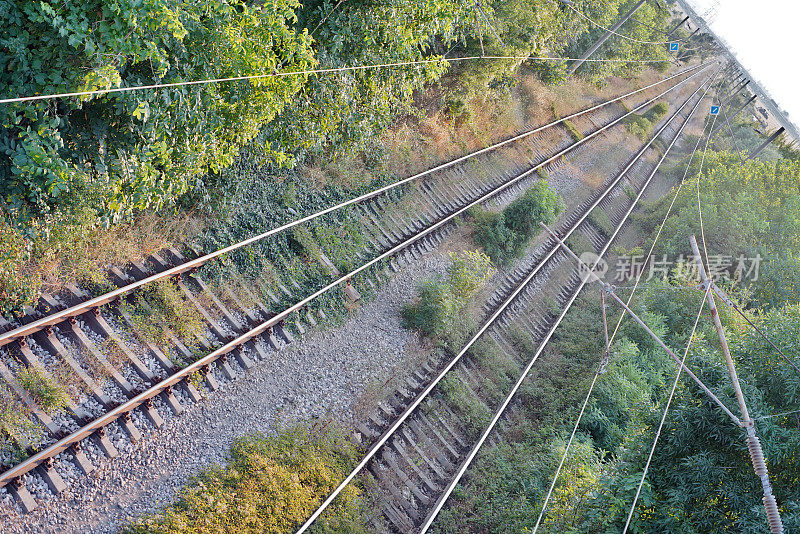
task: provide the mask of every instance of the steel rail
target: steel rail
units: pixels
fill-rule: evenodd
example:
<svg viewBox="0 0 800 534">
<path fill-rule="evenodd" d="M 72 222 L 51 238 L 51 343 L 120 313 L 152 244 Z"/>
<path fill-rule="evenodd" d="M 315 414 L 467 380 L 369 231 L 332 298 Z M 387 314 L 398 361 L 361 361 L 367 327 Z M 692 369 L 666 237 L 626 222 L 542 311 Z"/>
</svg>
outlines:
<svg viewBox="0 0 800 534">
<path fill-rule="evenodd" d="M 239 249 L 266 238 L 346 207 L 359 203 L 423 177 L 499 148 L 581 115 L 586 114 L 633 95 L 651 88 L 708 65 L 708 63 L 686 69 L 665 79 L 570 115 L 524 133 L 494 144 L 472 153 L 452 160 L 407 178 L 301 218 L 252 237 L 173 267 L 85 301 L 29 323 L 0 334 L 0 347 L 73 317 L 80 315 L 92 309 L 113 301 L 143 286 L 199 267 L 216 258 Z"/>
<path fill-rule="evenodd" d="M 488 425 L 446 488 L 444 492 L 438 499 L 434 507 L 429 513 L 419 533 L 424 534 L 430 527 L 454 489 L 468 469 L 472 462 L 509 405 L 563 319 L 582 290 L 591 279 L 588 274 L 580 283 L 554 324 L 550 327 L 540 343 L 536 351 Z M 618 235 L 672 148 L 691 120 L 703 99 L 702 96 L 694 105 L 662 156 L 642 186 L 637 196 L 598 255 L 598 258 L 591 267 L 591 272 L 595 269 Z M 649 147 L 664 130 L 671 120 L 647 143 Z M 703 87 L 699 87 L 681 108 L 685 107 L 688 103 Z M 558 244 L 553 249 L 561 250 Z M 675 118 L 681 109 L 671 117 Z"/>
<path fill-rule="evenodd" d="M 279 323 L 292 313 L 299 310 L 321 295 L 349 280 L 354 276 L 427 236 L 475 206 L 518 182 L 549 163 L 554 161 L 608 129 L 617 124 L 629 115 L 650 104 L 666 94 L 678 88 L 704 72 L 709 65 L 626 113 L 622 116 L 562 150 L 514 178 L 508 181 L 434 224 L 352 271 L 341 276 L 329 284 L 252 329 L 208 354 L 101 416 L 20 463 L 0 474 L 0 487 L 36 468 L 41 463 L 68 449 L 72 445 L 79 442 L 162 392 L 210 365 L 222 356 L 242 347 L 246 343 Z"/>
<path fill-rule="evenodd" d="M 338 495 L 359 473 L 377 453 L 388 440 L 426 398 L 444 377 L 461 359 L 475 343 L 503 313 L 516 297 L 527 285 L 556 252 L 559 248 L 555 245 L 548 255 L 539 262 L 537 266 L 517 287 L 484 323 L 459 352 L 439 373 L 372 446 L 359 463 L 296 532 L 298 534 L 305 532 Z M 604 192 L 572 227 L 566 235 L 570 235 L 585 219 L 588 215 L 621 179 L 633 164 L 629 164 L 625 169 L 613 182 L 606 187 Z M 593 133 L 592 137 L 612 125 L 620 122 L 623 118 L 648 104 L 645 103 L 626 114 L 609 125 L 600 129 Z M 543 163 L 523 174 L 529 174 L 545 164 Z M 580 143 L 576 143 L 565 150 L 569 150 Z M 691 77 L 676 86 L 677 87 L 692 78 Z M 660 133 L 669 121 L 658 131 Z M 699 75 L 702 70 L 692 77 Z M 584 140 L 591 138 L 587 136 Z"/>
</svg>

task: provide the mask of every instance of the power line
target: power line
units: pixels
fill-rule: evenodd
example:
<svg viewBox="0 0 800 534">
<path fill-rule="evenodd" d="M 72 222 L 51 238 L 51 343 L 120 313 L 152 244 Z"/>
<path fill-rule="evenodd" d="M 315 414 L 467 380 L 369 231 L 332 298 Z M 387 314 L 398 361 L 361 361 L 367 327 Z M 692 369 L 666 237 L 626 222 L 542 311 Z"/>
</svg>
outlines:
<svg viewBox="0 0 800 534">
<path fill-rule="evenodd" d="M 678 41 L 671 41 L 657 42 L 645 41 L 634 39 L 618 33 L 617 32 L 603 26 L 576 9 L 570 4 L 565 2 L 565 5 L 570 9 L 596 26 L 606 31 L 607 32 L 622 38 L 626 40 L 641 44 L 646 44 L 659 45 L 668 44 L 672 42 L 680 42 Z"/>
<path fill-rule="evenodd" d="M 53 324 L 86 310 L 88 306 L 100 305 L 106 303 L 135 289 L 157 280 L 183 272 L 189 268 L 199 266 L 215 258 L 317 218 L 371 198 L 447 168 L 489 152 L 506 145 L 535 134 L 550 127 L 583 114 L 588 113 L 665 83 L 669 81 L 702 68 L 701 73 L 707 66 L 699 65 L 669 76 L 664 79 L 559 119 L 548 124 L 532 129 L 466 155 L 454 159 L 408 177 L 284 224 L 243 240 L 157 274 L 152 275 L 128 285 L 34 321 L 7 332 L 0 333 L 0 346 L 7 344 L 17 337 L 37 331 L 47 325 Z M 674 86 L 670 91 L 700 73 L 697 72 Z"/>
<path fill-rule="evenodd" d="M 660 422 L 638 486 L 623 530 L 623 534 L 627 532 L 650 465 L 664 424 L 680 378 L 682 373 L 683 367 L 679 366 Z M 691 332 L 682 358 L 682 366 L 685 362 L 704 308 L 707 295 L 711 288 L 710 285 L 702 297 L 700 306 Z"/>
<path fill-rule="evenodd" d="M 155 89 L 168 88 L 226 82 L 264 79 L 291 76 L 327 74 L 341 72 L 428 64 L 445 62 L 452 63 L 463 61 L 482 60 L 563 61 L 574 61 L 579 58 L 544 56 L 540 57 L 530 56 L 471 56 L 456 58 L 442 58 L 378 64 L 304 70 L 300 71 L 276 72 L 261 74 L 166 83 L 71 92 L 0 99 L 0 104 L 16 103 L 69 97 L 97 95 Z M 621 59 L 588 59 L 592 62 L 643 63 L 669 62 L 670 60 L 657 59 L 643 60 Z"/>
<path fill-rule="evenodd" d="M 590 397 L 598 377 L 603 369 L 602 363 L 593 379 L 575 424 L 571 435 L 554 476 L 545 499 L 543 505 L 532 532 L 535 534 L 543 518 L 553 490 L 564 464 L 583 416 Z M 672 147 L 690 120 L 700 103 L 707 94 L 713 84 L 713 81 L 706 89 L 703 95 L 697 103 L 689 116 L 676 135 L 669 147 L 665 152 L 656 168 L 657 169 L 664 160 Z M 622 315 L 613 334 L 616 335 L 625 312 L 626 305 L 624 305 Z M 613 335 L 607 344 L 608 348 L 613 340 Z M 628 301 L 628 305 L 633 297 L 633 292 Z M 715 80 L 719 73 L 717 72 L 714 78 Z M 603 311 L 605 321 L 605 308 Z M 637 286 L 639 280 L 637 277 Z"/>
<path fill-rule="evenodd" d="M 730 132 L 733 146 L 734 147 L 742 165 L 745 165 L 745 160 L 742 158 L 740 148 L 739 150 L 738 142 L 730 122 L 728 115 L 721 105 L 720 110 L 724 115 L 725 122 Z"/>
</svg>

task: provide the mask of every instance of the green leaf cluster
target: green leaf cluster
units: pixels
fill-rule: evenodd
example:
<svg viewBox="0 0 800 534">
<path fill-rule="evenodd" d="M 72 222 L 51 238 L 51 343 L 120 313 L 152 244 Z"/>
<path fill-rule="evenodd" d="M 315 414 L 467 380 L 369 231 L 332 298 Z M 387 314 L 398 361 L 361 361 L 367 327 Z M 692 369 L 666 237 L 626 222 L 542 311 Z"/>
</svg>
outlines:
<svg viewBox="0 0 800 534">
<path fill-rule="evenodd" d="M 474 209 L 470 212 L 475 229 L 474 239 L 492 259 L 497 264 L 504 265 L 522 254 L 530 239 L 540 231 L 539 222 L 550 223 L 564 210 L 564 203 L 560 196 L 550 188 L 545 180 L 539 180 L 501 212 L 491 212 L 480 209 Z"/>
</svg>

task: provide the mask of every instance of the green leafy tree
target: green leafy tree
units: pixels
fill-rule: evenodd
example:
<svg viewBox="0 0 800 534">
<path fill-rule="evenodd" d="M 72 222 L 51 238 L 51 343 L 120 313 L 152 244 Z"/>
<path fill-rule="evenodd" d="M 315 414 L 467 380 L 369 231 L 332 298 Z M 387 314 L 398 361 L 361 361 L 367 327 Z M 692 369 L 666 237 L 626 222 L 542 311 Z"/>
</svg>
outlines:
<svg viewBox="0 0 800 534">
<path fill-rule="evenodd" d="M 0 192 L 16 217 L 45 216 L 62 206 L 82 203 L 95 209 L 108 222 L 114 222 L 139 210 L 164 206 L 193 187 L 201 176 L 229 165 L 241 150 L 289 102 L 306 80 L 304 76 L 287 76 L 246 81 L 75 97 L 4 105 L 0 111 Z M 279 0 L 258 4 L 237 0 L 190 3 L 166 0 L 63 3 L 27 0 L 20 2 L 0 1 L 0 21 L 6 30 L 0 38 L 0 79 L 4 97 L 91 90 L 301 70 L 313 65 L 310 36 L 293 28 L 297 0 Z"/>
</svg>

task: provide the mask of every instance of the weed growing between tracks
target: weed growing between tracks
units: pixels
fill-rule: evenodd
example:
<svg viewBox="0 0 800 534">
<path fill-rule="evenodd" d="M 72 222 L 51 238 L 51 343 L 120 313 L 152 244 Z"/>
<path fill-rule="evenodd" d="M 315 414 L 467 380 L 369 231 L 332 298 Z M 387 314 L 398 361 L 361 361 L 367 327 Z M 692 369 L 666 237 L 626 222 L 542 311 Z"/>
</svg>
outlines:
<svg viewBox="0 0 800 534">
<path fill-rule="evenodd" d="M 175 333 L 189 348 L 196 348 L 198 344 L 197 338 L 205 338 L 205 324 L 199 312 L 180 293 L 171 280 L 161 280 L 143 288 L 138 296 L 121 304 L 121 310 L 129 315 L 136 330 L 148 341 L 156 345 L 164 345 L 168 343 L 170 330 Z"/>
<path fill-rule="evenodd" d="M 65 387 L 47 377 L 36 368 L 27 368 L 20 371 L 16 374 L 16 378 L 19 383 L 31 396 L 38 405 L 46 412 L 51 413 L 57 411 L 66 407 L 68 403 L 68 396 Z"/>
<path fill-rule="evenodd" d="M 555 191 L 551 190 L 545 180 L 539 180 L 520 197 L 515 200 L 500 213 L 489 212 L 476 207 L 469 211 L 475 230 L 474 239 L 497 265 L 506 265 L 521 255 L 531 238 L 540 232 L 538 222 L 551 223 L 564 209 L 564 202 Z"/>
<path fill-rule="evenodd" d="M 261 534 L 293 532 L 318 506 L 323 496 L 328 495 L 359 458 L 360 451 L 338 430 L 329 430 L 322 434 L 315 434 L 305 427 L 299 426 L 284 430 L 273 436 L 255 434 L 238 439 L 229 449 L 227 464 L 210 468 L 198 475 L 183 491 L 177 501 L 158 514 L 135 520 L 123 529 L 123 534 L 172 534 L 225 533 L 229 532 Z M 367 524 L 370 506 L 364 491 L 364 482 L 357 480 L 346 488 L 313 527 L 313 532 L 361 534 L 371 532 Z"/>
<path fill-rule="evenodd" d="M 488 256 L 478 251 L 464 251 L 460 255 L 451 254 L 451 264 L 448 268 L 446 276 L 432 278 L 422 283 L 417 299 L 413 303 L 405 305 L 401 312 L 405 327 L 414 330 L 439 342 L 443 346 L 455 351 L 459 348 L 474 326 L 469 314 L 463 313 L 470 300 L 494 273 L 491 261 Z"/>
</svg>

